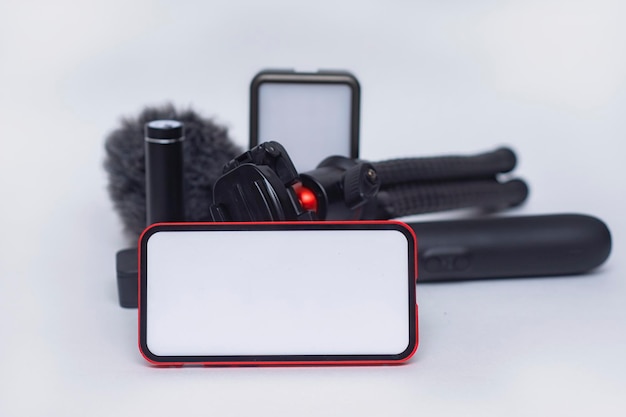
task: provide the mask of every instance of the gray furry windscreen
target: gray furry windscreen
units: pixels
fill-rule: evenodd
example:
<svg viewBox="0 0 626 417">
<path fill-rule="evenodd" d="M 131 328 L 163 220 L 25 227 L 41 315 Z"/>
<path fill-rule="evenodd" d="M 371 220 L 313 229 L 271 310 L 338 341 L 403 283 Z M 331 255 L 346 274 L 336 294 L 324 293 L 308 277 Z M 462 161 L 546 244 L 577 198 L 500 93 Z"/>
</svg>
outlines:
<svg viewBox="0 0 626 417">
<path fill-rule="evenodd" d="M 108 175 L 108 192 L 130 238 L 137 239 L 146 225 L 145 156 L 144 143 L 144 124 L 153 120 L 168 119 L 177 120 L 183 123 L 185 127 L 183 192 L 185 208 L 185 221 L 211 221 L 209 208 L 212 203 L 213 184 L 221 174 L 224 165 L 243 151 L 229 139 L 227 129 L 214 123 L 211 119 L 202 117 L 192 110 L 177 110 L 171 104 L 158 107 L 146 107 L 136 118 L 127 117 L 122 119 L 121 125 L 107 136 L 105 142 L 106 157 L 103 165 Z"/>
</svg>

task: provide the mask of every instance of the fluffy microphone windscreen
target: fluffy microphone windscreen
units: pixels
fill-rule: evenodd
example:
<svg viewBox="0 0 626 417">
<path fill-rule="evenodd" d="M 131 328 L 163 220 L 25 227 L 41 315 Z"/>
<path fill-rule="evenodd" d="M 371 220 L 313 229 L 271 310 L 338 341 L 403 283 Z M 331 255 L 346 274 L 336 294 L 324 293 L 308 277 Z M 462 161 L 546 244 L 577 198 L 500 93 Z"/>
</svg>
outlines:
<svg viewBox="0 0 626 417">
<path fill-rule="evenodd" d="M 109 178 L 108 192 L 130 238 L 136 240 L 146 225 L 145 161 L 144 132 L 145 123 L 155 120 L 166 119 L 177 120 L 183 123 L 185 128 L 183 188 L 185 209 L 185 221 L 210 221 L 209 207 L 212 203 L 213 184 L 222 173 L 223 166 L 243 151 L 229 139 L 227 129 L 214 123 L 211 119 L 204 118 L 191 110 L 178 110 L 171 104 L 158 107 L 147 107 L 135 118 L 123 118 L 119 127 L 106 136 L 105 145 L 106 154 L 104 166 Z"/>
</svg>

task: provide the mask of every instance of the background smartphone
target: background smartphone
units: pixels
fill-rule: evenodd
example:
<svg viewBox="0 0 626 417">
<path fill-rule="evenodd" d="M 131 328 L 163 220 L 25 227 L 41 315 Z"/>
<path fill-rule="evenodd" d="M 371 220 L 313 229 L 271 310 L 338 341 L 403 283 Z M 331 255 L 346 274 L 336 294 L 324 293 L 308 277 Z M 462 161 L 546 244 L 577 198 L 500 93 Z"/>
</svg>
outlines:
<svg viewBox="0 0 626 417">
<path fill-rule="evenodd" d="M 332 155 L 339 155 L 357 158 L 359 151 L 359 119 L 360 87 L 358 81 L 351 73 L 342 71 L 320 71 L 313 73 L 302 73 L 286 70 L 266 70 L 259 73 L 253 78 L 250 88 L 250 147 L 270 140 L 279 142 L 286 148 L 298 171 L 303 172 L 314 168 L 325 158 Z"/>
</svg>

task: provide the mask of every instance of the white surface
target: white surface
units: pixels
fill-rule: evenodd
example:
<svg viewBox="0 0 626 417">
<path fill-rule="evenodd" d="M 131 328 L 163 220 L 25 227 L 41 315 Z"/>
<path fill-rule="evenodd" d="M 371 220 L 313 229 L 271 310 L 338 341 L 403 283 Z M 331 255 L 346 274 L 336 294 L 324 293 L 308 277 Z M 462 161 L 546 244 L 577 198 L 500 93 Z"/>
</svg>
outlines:
<svg viewBox="0 0 626 417">
<path fill-rule="evenodd" d="M 0 175 L 2 235 L 0 241 L 0 416 L 272 415 L 401 416 L 620 416 L 626 408 L 626 280 L 624 166 L 626 127 L 626 35 L 624 2 L 616 0 L 530 0 L 309 2 L 143 1 L 4 1 L 0 3 Z M 353 71 L 362 85 L 361 156 L 375 161 L 394 156 L 480 152 L 507 143 L 515 148 L 521 161 L 515 172 L 530 182 L 531 194 L 526 206 L 506 214 L 576 212 L 593 214 L 607 222 L 613 234 L 614 251 L 606 264 L 592 274 L 574 277 L 419 285 L 420 347 L 408 365 L 396 367 L 225 369 L 155 369 L 148 366 L 137 350 L 136 312 L 117 306 L 113 254 L 126 244 L 106 193 L 106 178 L 102 169 L 104 136 L 126 115 L 135 115 L 143 105 L 171 100 L 182 106 L 189 105 L 229 126 L 239 145 L 248 143 L 248 84 L 257 71 L 266 67 L 343 68 Z"/>
<path fill-rule="evenodd" d="M 257 231 L 204 231 L 188 232 L 162 231 L 151 235 L 147 243 L 147 297 L 146 312 L 148 349 L 157 356 L 282 355 L 399 355 L 409 347 L 409 283 L 408 245 L 405 235 L 396 230 Z"/>
<path fill-rule="evenodd" d="M 289 153 L 290 157 L 298 170 L 302 172 L 312 170 L 325 158 L 332 155 L 350 156 L 351 144 L 351 116 L 352 90 L 347 84 L 288 84 L 264 82 L 259 86 L 259 118 L 258 139 L 259 143 L 272 140 L 281 143 Z"/>
</svg>

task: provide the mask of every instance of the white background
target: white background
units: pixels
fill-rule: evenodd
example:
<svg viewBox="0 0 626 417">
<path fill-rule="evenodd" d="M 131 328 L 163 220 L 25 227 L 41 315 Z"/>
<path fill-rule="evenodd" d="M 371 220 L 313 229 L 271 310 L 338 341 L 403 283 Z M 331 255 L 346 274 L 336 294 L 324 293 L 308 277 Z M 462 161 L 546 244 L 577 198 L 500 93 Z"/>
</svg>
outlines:
<svg viewBox="0 0 626 417">
<path fill-rule="evenodd" d="M 532 0 L 303 2 L 167 1 L 0 1 L 0 222 L 0 416 L 250 415 L 401 416 L 529 416 L 621 415 L 626 407 L 626 317 L 624 156 L 626 125 L 626 6 L 619 0 Z M 248 143 L 248 83 L 256 72 L 265 67 L 340 68 L 354 71 L 362 85 L 361 156 L 374 161 L 399 156 L 481 152 L 505 143 L 514 147 L 521 159 L 516 172 L 531 184 L 529 203 L 510 214 L 574 212 L 593 214 L 606 221 L 613 233 L 614 250 L 608 262 L 593 274 L 573 277 L 419 285 L 421 345 L 412 362 L 401 367 L 158 369 L 148 366 L 136 347 L 136 312 L 117 306 L 113 254 L 126 244 L 105 190 L 103 139 L 123 115 L 134 115 L 145 105 L 172 102 L 193 108 L 229 126 L 236 143 Z"/>
</svg>

